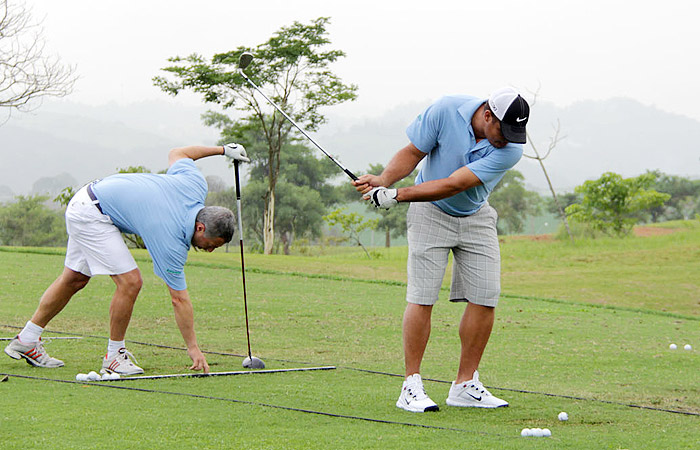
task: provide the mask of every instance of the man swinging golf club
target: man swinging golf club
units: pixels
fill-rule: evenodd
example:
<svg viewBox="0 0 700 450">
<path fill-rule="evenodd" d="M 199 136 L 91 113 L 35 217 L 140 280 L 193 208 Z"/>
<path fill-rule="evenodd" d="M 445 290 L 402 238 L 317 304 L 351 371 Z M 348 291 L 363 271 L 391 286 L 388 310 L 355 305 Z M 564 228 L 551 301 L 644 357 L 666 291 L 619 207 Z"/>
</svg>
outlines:
<svg viewBox="0 0 700 450">
<path fill-rule="evenodd" d="M 493 327 L 495 310 L 500 295 L 500 254 L 496 228 L 497 213 L 487 202 L 490 193 L 506 172 L 520 160 L 526 140 L 526 126 L 529 116 L 529 104 L 512 88 L 502 88 L 486 99 L 464 96 L 443 97 L 417 117 L 407 130 L 410 143 L 394 156 L 380 176 L 364 175 L 352 183 L 377 207 L 388 209 L 400 202 L 411 202 L 407 215 L 409 253 L 408 262 L 407 304 L 403 321 L 403 335 L 406 377 L 396 406 L 412 412 L 438 411 L 438 406 L 426 393 L 420 375 L 420 365 L 429 339 L 432 307 L 437 301 L 450 251 L 455 255 L 450 302 L 468 302 L 459 327 L 461 350 L 457 375 L 445 402 L 450 406 L 491 408 L 507 406 L 507 402 L 490 394 L 480 381 L 477 369 Z M 407 176 L 425 158 L 425 162 L 418 175 L 414 186 L 397 189 L 387 188 Z"/>
<path fill-rule="evenodd" d="M 153 261 L 154 272 L 165 282 L 169 290 L 177 325 L 186 344 L 188 356 L 192 359 L 191 370 L 210 371 L 206 359 L 198 345 L 194 328 L 193 310 L 185 280 L 184 268 L 190 246 L 210 252 L 231 240 L 235 229 L 235 215 L 225 207 L 204 207 L 208 187 L 204 178 L 193 162 L 207 156 L 224 155 L 232 160 L 249 162 L 243 146 L 231 143 L 222 147 L 190 146 L 171 150 L 169 154 L 169 168 L 166 174 L 117 174 L 84 186 L 72 198 L 66 210 L 66 228 L 69 236 L 63 273 L 45 291 L 34 314 L 20 333 L 5 347 L 5 353 L 13 359 L 24 359 L 31 365 L 46 368 L 62 367 L 63 362 L 47 354 L 40 339 L 42 331 L 80 289 L 86 286 L 93 275 L 110 275 L 117 286 L 110 305 L 110 337 L 106 354 L 102 360 L 101 372 L 131 375 L 144 373 L 125 346 L 125 336 L 136 299 L 142 285 L 141 273 L 122 237 L 121 232 L 140 235 Z"/>
</svg>

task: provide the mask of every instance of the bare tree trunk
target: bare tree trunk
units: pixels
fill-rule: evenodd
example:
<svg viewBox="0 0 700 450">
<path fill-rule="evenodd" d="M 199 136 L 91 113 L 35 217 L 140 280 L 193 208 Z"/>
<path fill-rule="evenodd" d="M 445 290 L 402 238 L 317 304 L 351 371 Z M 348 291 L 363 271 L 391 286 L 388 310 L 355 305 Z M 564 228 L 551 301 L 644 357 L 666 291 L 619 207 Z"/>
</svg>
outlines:
<svg viewBox="0 0 700 450">
<path fill-rule="evenodd" d="M 281 233 L 280 238 L 282 242 L 283 246 L 283 253 L 286 255 L 290 255 L 290 251 L 292 236 L 290 232 L 283 232 L 285 233 Z"/>
<path fill-rule="evenodd" d="M 386 248 L 390 248 L 391 244 L 391 240 L 390 231 L 391 231 L 389 227 L 388 226 L 385 230 L 385 246 Z"/>
<path fill-rule="evenodd" d="M 529 134 L 527 136 L 527 141 L 534 152 L 536 156 L 522 155 L 524 156 L 538 161 L 540 165 L 549 187 L 553 197 L 553 199 L 561 217 L 568 235 L 571 241 L 574 242 L 574 241 L 565 212 L 560 203 L 543 162 L 544 159 L 548 157 L 551 152 L 562 138 L 559 137 L 560 125 L 558 122 L 554 135 L 551 139 L 547 153 L 543 156 L 540 155 Z"/>
<path fill-rule="evenodd" d="M 271 188 L 267 194 L 267 200 L 263 218 L 263 234 L 264 254 L 269 255 L 273 253 L 274 241 L 274 229 L 275 207 L 275 199 L 274 188 Z"/>
<path fill-rule="evenodd" d="M 550 179 L 547 172 L 545 168 L 542 160 L 538 157 L 538 161 L 541 167 L 546 179 L 554 200 L 556 206 L 559 212 L 565 226 L 568 235 L 571 241 L 574 242 L 573 236 L 571 232 L 566 214 L 559 201 Z"/>
</svg>

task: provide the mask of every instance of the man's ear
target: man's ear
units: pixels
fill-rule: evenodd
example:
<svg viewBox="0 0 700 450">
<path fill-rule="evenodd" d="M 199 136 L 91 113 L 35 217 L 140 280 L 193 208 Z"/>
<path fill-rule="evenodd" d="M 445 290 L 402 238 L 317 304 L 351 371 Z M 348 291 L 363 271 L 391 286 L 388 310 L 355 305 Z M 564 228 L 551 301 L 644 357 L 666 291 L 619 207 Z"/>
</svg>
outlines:
<svg viewBox="0 0 700 450">
<path fill-rule="evenodd" d="M 201 232 L 205 231 L 205 227 L 206 228 L 204 224 L 200 222 L 196 222 L 195 227 L 195 231 L 199 231 Z"/>
</svg>

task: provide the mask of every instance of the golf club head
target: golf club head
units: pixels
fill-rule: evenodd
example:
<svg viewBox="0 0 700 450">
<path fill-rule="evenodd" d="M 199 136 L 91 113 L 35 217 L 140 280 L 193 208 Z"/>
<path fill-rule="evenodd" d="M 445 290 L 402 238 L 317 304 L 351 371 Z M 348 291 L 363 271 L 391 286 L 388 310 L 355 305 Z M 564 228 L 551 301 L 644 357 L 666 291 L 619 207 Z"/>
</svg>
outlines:
<svg viewBox="0 0 700 450">
<path fill-rule="evenodd" d="M 258 358 L 253 356 L 254 357 L 246 357 L 241 365 L 245 368 L 259 369 L 263 369 L 265 368 L 265 364 L 262 360 Z"/>
<path fill-rule="evenodd" d="M 243 70 L 248 67 L 248 66 L 252 61 L 254 57 L 253 56 L 250 52 L 245 52 L 241 54 L 239 58 L 239 62 L 238 66 L 239 70 Z"/>
</svg>

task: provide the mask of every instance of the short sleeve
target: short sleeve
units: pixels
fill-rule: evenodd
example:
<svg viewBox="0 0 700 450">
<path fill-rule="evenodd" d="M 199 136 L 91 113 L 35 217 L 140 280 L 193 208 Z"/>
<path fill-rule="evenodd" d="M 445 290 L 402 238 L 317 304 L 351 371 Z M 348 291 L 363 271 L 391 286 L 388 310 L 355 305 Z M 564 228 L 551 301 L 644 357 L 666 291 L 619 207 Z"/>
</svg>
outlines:
<svg viewBox="0 0 700 450">
<path fill-rule="evenodd" d="M 406 131 L 407 136 L 411 143 L 423 153 L 428 153 L 438 145 L 439 134 L 442 126 L 444 108 L 440 107 L 442 103 L 438 102 L 430 106 L 409 125 Z"/>
<path fill-rule="evenodd" d="M 480 180 L 490 193 L 494 189 L 505 173 L 508 170 L 515 166 L 521 158 L 523 153 L 522 146 L 514 144 L 509 144 L 500 149 L 497 149 L 486 156 L 466 165 Z"/>
</svg>

